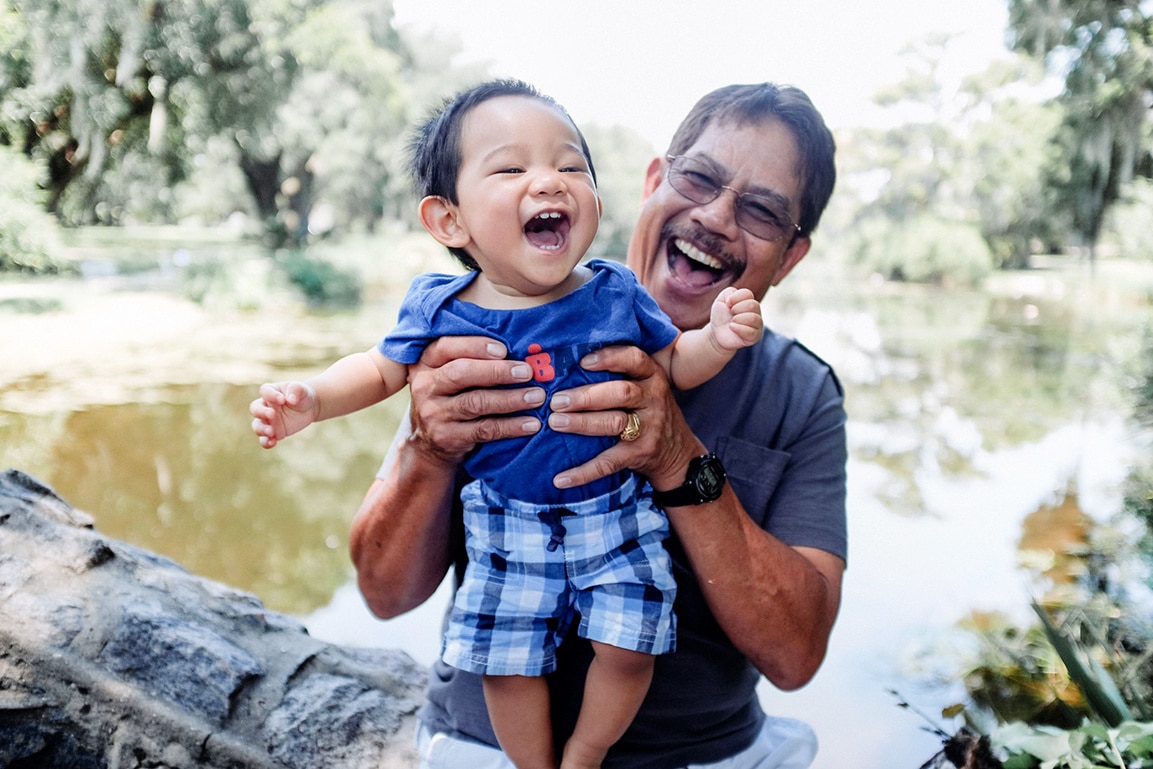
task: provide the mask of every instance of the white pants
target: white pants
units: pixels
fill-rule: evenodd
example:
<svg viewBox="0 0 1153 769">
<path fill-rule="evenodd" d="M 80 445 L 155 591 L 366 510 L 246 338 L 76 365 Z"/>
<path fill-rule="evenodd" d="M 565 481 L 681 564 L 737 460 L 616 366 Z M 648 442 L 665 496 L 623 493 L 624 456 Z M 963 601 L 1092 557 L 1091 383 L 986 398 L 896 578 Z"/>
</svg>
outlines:
<svg viewBox="0 0 1153 769">
<path fill-rule="evenodd" d="M 807 723 L 792 719 L 769 717 L 752 745 L 740 753 L 716 763 L 688 765 L 685 769 L 808 769 L 817 753 L 817 737 Z M 432 734 L 422 722 L 418 728 L 416 737 L 421 769 L 516 769 L 502 752 L 486 745 L 452 737 L 443 733 Z"/>
</svg>

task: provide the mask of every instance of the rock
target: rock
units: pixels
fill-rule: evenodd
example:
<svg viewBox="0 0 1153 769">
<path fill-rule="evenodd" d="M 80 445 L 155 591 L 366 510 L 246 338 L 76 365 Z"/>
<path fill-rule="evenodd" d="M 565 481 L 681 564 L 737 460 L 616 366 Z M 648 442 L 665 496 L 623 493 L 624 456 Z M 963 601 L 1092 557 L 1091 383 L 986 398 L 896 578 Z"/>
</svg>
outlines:
<svg viewBox="0 0 1153 769">
<path fill-rule="evenodd" d="M 425 671 L 402 652 L 345 648 L 317 641 L 293 618 L 267 610 L 257 598 L 191 574 L 170 560 L 98 534 L 89 516 L 72 508 L 44 484 L 17 470 L 0 473 L 0 768 L 120 769 L 126 767 L 241 769 L 318 769 L 405 768 L 418 766 L 412 742 L 416 710 L 422 702 Z"/>
</svg>

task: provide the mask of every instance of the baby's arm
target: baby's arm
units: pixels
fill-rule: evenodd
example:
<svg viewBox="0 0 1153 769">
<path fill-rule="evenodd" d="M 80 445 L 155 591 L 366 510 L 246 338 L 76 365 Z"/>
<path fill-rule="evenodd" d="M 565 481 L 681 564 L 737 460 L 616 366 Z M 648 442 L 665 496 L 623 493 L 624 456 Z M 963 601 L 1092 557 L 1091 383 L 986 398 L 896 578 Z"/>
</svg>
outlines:
<svg viewBox="0 0 1153 769">
<path fill-rule="evenodd" d="M 384 357 L 376 348 L 365 352 L 351 354 L 337 361 L 321 374 L 307 380 L 263 384 L 260 389 L 259 397 L 250 404 L 250 412 L 253 416 L 253 430 L 265 448 L 272 448 L 281 440 L 302 430 L 314 422 L 340 416 L 374 405 L 402 389 L 406 384 L 407 366 Z"/>
<path fill-rule="evenodd" d="M 712 305 L 709 324 L 703 328 L 682 332 L 674 343 L 654 357 L 665 369 L 675 387 L 682 390 L 690 389 L 704 383 L 720 372 L 738 349 L 755 344 L 762 337 L 763 323 L 760 304 L 750 290 L 728 287 L 721 292 Z"/>
</svg>

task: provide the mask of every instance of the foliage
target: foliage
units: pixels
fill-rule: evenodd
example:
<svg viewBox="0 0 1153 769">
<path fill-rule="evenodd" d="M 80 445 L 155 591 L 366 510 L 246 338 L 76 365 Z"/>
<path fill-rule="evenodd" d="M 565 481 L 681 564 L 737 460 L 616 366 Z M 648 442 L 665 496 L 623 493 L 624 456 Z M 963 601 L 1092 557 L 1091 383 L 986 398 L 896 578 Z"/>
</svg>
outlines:
<svg viewBox="0 0 1153 769">
<path fill-rule="evenodd" d="M 868 268 L 907 280 L 941 280 L 943 276 L 966 283 L 981 279 L 991 258 L 996 267 L 1026 267 L 1035 242 L 1050 240 L 1057 222 L 1049 217 L 1043 171 L 1054 155 L 1049 142 L 1060 116 L 1054 107 L 1042 105 L 1034 93 L 1040 78 L 1039 68 L 1023 57 L 993 63 L 988 70 L 959 84 L 950 84 L 942 72 L 950 48 L 949 38 L 932 39 L 907 51 L 908 69 L 903 80 L 880 92 L 875 99 L 895 120 L 891 127 L 859 131 L 839 139 L 846 173 L 838 195 L 857 193 L 860 197 L 860 212 L 850 232 L 866 241 L 862 258 Z M 933 240 L 957 235 L 961 254 L 930 245 L 934 255 L 928 259 L 924 248 L 879 252 L 894 247 L 892 232 L 914 226 Z M 987 245 L 978 250 L 968 232 L 977 232 Z"/>
<path fill-rule="evenodd" d="M 1064 160 L 1052 168 L 1050 182 L 1083 242 L 1095 249 L 1108 209 L 1123 197 L 1127 184 L 1136 176 L 1153 176 L 1153 124 L 1148 120 L 1153 93 L 1153 6 L 1139 0 L 1011 0 L 1009 27 L 1013 47 L 1046 62 L 1048 68 L 1065 82 L 1059 101 L 1065 113 L 1061 129 L 1055 140 Z"/>
<path fill-rule="evenodd" d="M 0 145 L 0 272 L 16 272 L 54 274 L 69 269 L 62 259 L 62 250 L 55 221 L 43 211 L 36 185 L 37 169 L 21 155 Z"/>
<path fill-rule="evenodd" d="M 96 207 L 112 192 L 114 179 L 105 173 L 146 160 L 153 166 L 139 175 L 153 174 L 160 187 L 170 186 L 184 177 L 188 155 L 185 148 L 226 121 L 257 125 L 291 76 L 290 60 L 259 45 L 296 5 L 270 0 L 250 4 L 244 0 L 215 0 L 208 4 L 186 0 L 141 5 L 130 0 L 68 0 L 53 4 L 13 0 L 13 5 L 29 31 L 17 56 L 28 61 L 2 92 L 5 140 L 45 163 L 49 209 L 71 223 L 114 221 L 118 212 L 114 201 L 101 212 Z M 208 111 L 196 111 L 199 102 L 212 105 Z"/>
<path fill-rule="evenodd" d="M 278 257 L 277 263 L 285 272 L 291 282 L 298 287 L 311 304 L 335 307 L 354 306 L 360 302 L 362 289 L 359 279 L 353 274 L 337 267 L 330 261 L 309 256 L 301 250 L 290 250 Z"/>
<path fill-rule="evenodd" d="M 647 163 L 656 154 L 650 144 L 632 130 L 619 126 L 606 127 L 593 125 L 581 127 L 588 142 L 596 167 L 598 190 L 604 206 L 596 241 L 590 250 L 597 255 L 623 259 L 636 221 L 640 211 L 642 184 Z"/>
<path fill-rule="evenodd" d="M 977 641 L 974 659 L 963 672 L 963 682 L 974 707 L 990 713 L 999 723 L 1024 722 L 1069 728 L 1079 723 L 1088 713 L 1083 695 L 1066 676 L 1059 656 L 1047 640 L 1040 626 L 1018 628 L 1001 615 L 976 613 L 959 625 Z"/>
<path fill-rule="evenodd" d="M 1122 513 L 1139 524 L 1142 533 L 1136 539 L 1135 548 L 1153 568 L 1153 461 L 1147 456 L 1143 462 L 1135 464 L 1127 478 Z M 1148 433 L 1153 427 L 1153 328 L 1145 328 L 1140 355 L 1132 379 L 1131 390 L 1134 403 L 1134 422 L 1138 428 Z"/>
<path fill-rule="evenodd" d="M 1110 208 L 1105 222 L 1102 242 L 1115 244 L 1119 257 L 1131 258 L 1153 261 L 1153 180 L 1145 179 L 1135 179 L 1126 189 L 1123 198 Z"/>
<path fill-rule="evenodd" d="M 979 284 L 992 270 L 993 262 L 991 251 L 975 225 L 960 222 L 943 220 L 931 214 L 921 214 L 904 221 L 880 221 L 863 228 L 862 242 L 857 251 L 858 261 L 871 271 L 881 274 L 887 279 L 926 283 L 959 283 L 969 285 Z"/>
<path fill-rule="evenodd" d="M 1111 767 L 1119 769 L 1139 769 L 1153 765 L 1153 723 L 1124 722 L 1114 727 L 1108 727 L 1088 721 L 1073 729 L 1063 730 L 1051 727 L 1035 727 L 1020 723 L 1011 724 L 997 730 L 991 741 L 994 747 L 1009 755 L 1002 764 L 1006 769 L 1100 769 Z"/>
<path fill-rule="evenodd" d="M 259 222 L 272 245 L 299 244 L 332 230 L 371 229 L 383 218 L 397 218 L 411 207 L 407 181 L 401 172 L 406 128 L 424 95 L 444 93 L 477 76 L 473 69 L 449 67 L 455 48 L 440 41 L 404 37 L 392 27 L 392 2 L 373 0 L 173 0 L 140 4 L 132 0 L 63 0 L 57 3 L 5 0 L 0 13 L 0 142 L 12 146 L 42 164 L 47 207 L 69 225 L 175 222 L 190 213 L 222 219 L 241 211 Z"/>
<path fill-rule="evenodd" d="M 993 251 L 995 263 L 1004 268 L 1025 268 L 1030 266 L 1030 257 L 1039 250 L 1050 251 L 1063 240 L 1068 224 L 1056 211 L 1055 194 L 1047 182 L 1047 170 L 1062 162 L 1059 150 L 1051 140 L 1058 130 L 1062 112 L 1058 105 L 1041 101 L 1042 74 L 1034 63 L 1020 57 L 1008 61 L 996 62 L 985 72 L 968 79 L 962 88 L 971 122 L 964 144 L 961 189 L 972 189 L 972 201 L 982 234 Z"/>
</svg>

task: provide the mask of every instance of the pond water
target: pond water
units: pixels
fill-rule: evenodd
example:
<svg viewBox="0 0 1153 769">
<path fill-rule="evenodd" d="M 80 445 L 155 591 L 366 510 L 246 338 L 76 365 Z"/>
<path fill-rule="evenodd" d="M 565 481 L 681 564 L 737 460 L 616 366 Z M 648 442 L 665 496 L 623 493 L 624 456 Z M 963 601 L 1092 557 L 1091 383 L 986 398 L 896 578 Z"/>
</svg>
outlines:
<svg viewBox="0 0 1153 769">
<path fill-rule="evenodd" d="M 798 338 L 835 366 L 844 384 L 850 421 L 849 515 L 850 555 L 842 610 L 825 665 L 810 686 L 789 695 L 762 686 L 767 708 L 812 722 L 823 744 L 816 767 L 918 767 L 941 746 L 918 716 L 898 707 L 892 689 L 930 715 L 960 698 L 948 683 L 927 684 L 934 673 L 949 673 L 964 644 L 950 628 L 972 611 L 1000 610 L 1026 621 L 1032 580 L 1020 566 L 1022 538 L 1047 510 L 1071 507 L 1103 520 L 1120 507 L 1120 486 L 1137 448 L 1125 387 L 1151 313 L 1153 273 L 1125 264 L 1058 263 L 1026 273 L 996 276 L 983 291 L 932 289 L 854 280 L 811 259 L 765 301 L 768 325 Z M 166 555 L 198 573 L 255 593 L 271 607 L 302 617 L 314 635 L 340 643 L 402 648 L 424 663 L 436 656 L 446 587 L 418 611 L 386 623 L 369 617 L 353 585 L 347 553 L 347 527 L 404 407 L 403 397 L 353 417 L 324 423 L 268 452 L 260 449 L 249 431 L 247 406 L 260 382 L 312 372 L 346 351 L 366 348 L 392 322 L 400 288 L 374 290 L 359 310 L 321 315 L 284 301 L 250 310 L 195 304 L 165 289 L 104 279 L 0 284 L 0 468 L 17 467 L 54 486 L 65 499 L 94 516 L 99 530 Z"/>
</svg>

